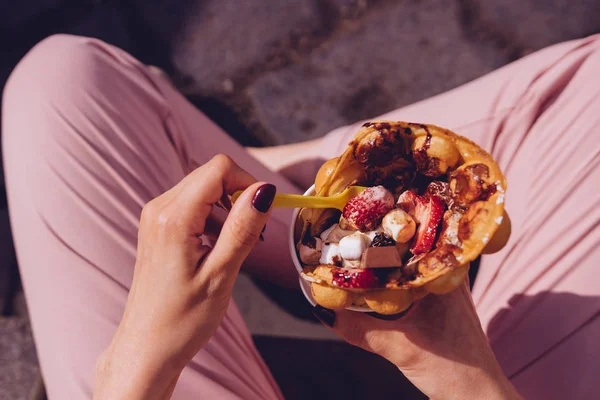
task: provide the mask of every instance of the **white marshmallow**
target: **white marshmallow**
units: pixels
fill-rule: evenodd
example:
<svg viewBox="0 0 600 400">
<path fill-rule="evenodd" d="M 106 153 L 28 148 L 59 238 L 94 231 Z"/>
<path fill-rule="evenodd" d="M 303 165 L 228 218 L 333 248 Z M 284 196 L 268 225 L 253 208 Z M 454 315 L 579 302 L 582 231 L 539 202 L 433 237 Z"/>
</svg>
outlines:
<svg viewBox="0 0 600 400">
<path fill-rule="evenodd" d="M 355 231 L 351 230 L 345 230 L 340 227 L 339 224 L 334 224 L 331 228 L 323 232 L 321 236 L 322 239 L 331 242 L 339 242 L 342 238 L 351 234 Z M 329 231 L 327 235 L 326 239 L 323 239 L 323 235 L 328 231 Z"/>
<path fill-rule="evenodd" d="M 362 233 L 358 231 L 341 239 L 339 243 L 339 247 L 341 256 L 346 260 L 360 260 L 364 251 L 370 246 L 371 240 L 368 235 Z"/>
<path fill-rule="evenodd" d="M 324 244 L 322 248 L 320 260 L 320 264 L 331 264 L 336 265 L 343 260 L 341 256 L 338 243 L 333 243 L 329 242 L 331 243 Z"/>
<path fill-rule="evenodd" d="M 385 234 L 389 236 L 397 242 L 401 243 L 405 243 L 411 240 L 415 233 L 416 229 L 416 224 L 412 217 L 408 213 L 398 208 L 387 213 L 382 220 L 382 227 Z"/>
<path fill-rule="evenodd" d="M 378 233 L 383 233 L 383 229 L 380 225 L 376 230 L 366 232 L 365 234 L 368 236 L 369 236 L 370 240 L 373 241 L 375 237 Z"/>
<path fill-rule="evenodd" d="M 324 242 L 328 241 L 328 237 L 333 230 L 339 225 L 337 224 L 333 224 L 333 225 L 322 232 L 320 236 L 321 240 Z"/>
<path fill-rule="evenodd" d="M 302 262 L 306 265 L 318 265 L 321 257 L 323 243 L 320 238 L 314 238 L 316 243 L 315 248 L 310 247 L 303 244 L 299 245 L 299 256 Z"/>
</svg>

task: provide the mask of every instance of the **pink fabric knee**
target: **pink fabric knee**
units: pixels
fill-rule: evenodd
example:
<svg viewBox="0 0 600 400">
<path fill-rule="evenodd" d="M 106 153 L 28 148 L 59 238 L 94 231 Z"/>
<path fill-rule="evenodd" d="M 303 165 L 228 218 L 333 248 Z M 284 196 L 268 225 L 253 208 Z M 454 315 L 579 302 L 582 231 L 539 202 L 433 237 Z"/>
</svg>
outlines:
<svg viewBox="0 0 600 400">
<path fill-rule="evenodd" d="M 533 54 L 470 83 L 430 99 L 386 114 L 377 118 L 432 123 L 449 128 L 475 141 L 491 152 L 505 173 L 508 183 L 506 206 L 512 220 L 512 235 L 507 247 L 497 254 L 483 256 L 473 295 L 481 321 L 502 367 L 525 398 L 556 399 L 598 397 L 593 375 L 600 372 L 599 344 L 595 338 L 600 337 L 600 292 L 598 262 L 600 258 L 600 142 L 599 137 L 600 111 L 600 35 L 559 44 Z M 338 130 L 326 138 L 334 156 L 345 146 L 357 126 Z"/>
<path fill-rule="evenodd" d="M 121 318 L 131 281 L 136 249 L 138 219 L 143 205 L 175 184 L 193 168 L 207 161 L 218 152 L 228 153 L 247 170 L 274 183 L 283 191 L 296 191 L 295 187 L 281 177 L 272 173 L 248 156 L 244 150 L 189 104 L 168 84 L 126 53 L 96 40 L 69 36 L 53 36 L 39 44 L 23 59 L 11 76 L 4 94 L 3 145 L 11 220 L 19 263 L 40 361 L 49 396 L 58 399 L 91 398 L 95 361 L 110 341 Z M 173 398 L 185 399 L 198 396 L 207 398 L 281 399 L 278 387 L 254 346 L 250 335 L 233 301 L 221 326 L 209 343 L 183 372 Z M 281 211 L 274 218 L 267 234 L 285 238 L 289 216 Z M 290 259 L 283 245 L 280 252 L 259 248 L 255 259 L 278 258 Z"/>
</svg>

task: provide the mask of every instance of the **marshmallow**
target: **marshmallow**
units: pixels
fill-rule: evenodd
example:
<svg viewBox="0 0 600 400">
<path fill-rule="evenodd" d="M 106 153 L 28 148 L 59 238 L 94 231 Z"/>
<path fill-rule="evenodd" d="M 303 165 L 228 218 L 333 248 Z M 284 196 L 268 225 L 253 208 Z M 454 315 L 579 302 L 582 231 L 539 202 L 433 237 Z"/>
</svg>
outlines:
<svg viewBox="0 0 600 400">
<path fill-rule="evenodd" d="M 376 229 L 376 230 L 365 232 L 366 235 L 369 236 L 370 240 L 373 241 L 378 233 L 383 233 L 383 229 L 381 226 Z"/>
<path fill-rule="evenodd" d="M 334 242 L 339 242 L 342 238 L 351 234 L 355 231 L 351 230 L 345 230 L 341 228 L 338 224 L 334 224 L 334 225 L 326 230 L 321 234 L 321 238 L 323 241 Z"/>
<path fill-rule="evenodd" d="M 303 244 L 300 244 L 298 251 L 299 252 L 299 256 L 302 262 L 306 265 L 318 265 L 321 257 L 323 242 L 318 238 L 314 238 L 315 242 L 315 247 L 311 247 Z"/>
<path fill-rule="evenodd" d="M 320 236 L 321 240 L 324 242 L 328 241 L 328 237 L 331 233 L 338 225 L 339 224 L 333 224 L 333 225 L 322 232 Z"/>
<path fill-rule="evenodd" d="M 341 256 L 346 260 L 360 260 L 364 251 L 370 246 L 371 240 L 368 235 L 362 233 L 358 231 L 354 233 L 341 239 L 339 243 L 339 247 Z"/>
<path fill-rule="evenodd" d="M 338 243 L 328 243 L 323 245 L 319 262 L 322 264 L 329 264 L 338 265 L 342 261 L 342 257 L 341 257 Z"/>
<path fill-rule="evenodd" d="M 398 208 L 387 213 L 382 220 L 382 227 L 385 234 L 389 236 L 397 242 L 401 243 L 405 243 L 411 240 L 415 233 L 416 229 L 416 225 L 414 220 L 408 213 Z"/>
</svg>

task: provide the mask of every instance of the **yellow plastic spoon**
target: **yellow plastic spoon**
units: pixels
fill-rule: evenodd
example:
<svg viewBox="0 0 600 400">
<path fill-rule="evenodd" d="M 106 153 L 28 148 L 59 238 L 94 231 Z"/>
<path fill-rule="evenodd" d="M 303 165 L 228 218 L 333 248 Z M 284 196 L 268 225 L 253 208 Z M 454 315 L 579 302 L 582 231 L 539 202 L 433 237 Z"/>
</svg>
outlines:
<svg viewBox="0 0 600 400">
<path fill-rule="evenodd" d="M 344 208 L 349 199 L 357 195 L 361 192 L 366 189 L 366 187 L 356 186 L 350 186 L 342 192 L 336 195 L 328 197 L 312 196 L 308 196 L 289 194 L 277 193 L 274 198 L 273 205 L 274 208 L 334 208 L 343 211 Z M 237 191 L 232 196 L 232 202 L 234 203 L 238 199 L 242 192 L 243 191 Z"/>
</svg>

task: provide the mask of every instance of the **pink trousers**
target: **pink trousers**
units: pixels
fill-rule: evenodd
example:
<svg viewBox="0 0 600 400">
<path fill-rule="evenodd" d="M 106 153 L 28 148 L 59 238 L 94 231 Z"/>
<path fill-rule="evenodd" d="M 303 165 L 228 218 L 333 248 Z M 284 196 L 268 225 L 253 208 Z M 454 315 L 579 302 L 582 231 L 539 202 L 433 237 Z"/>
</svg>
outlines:
<svg viewBox="0 0 600 400">
<path fill-rule="evenodd" d="M 185 174 L 219 152 L 226 153 L 259 179 L 274 182 L 281 193 L 300 190 L 282 176 L 268 170 L 184 99 L 171 85 L 125 52 L 93 39 L 55 35 L 38 44 L 17 66 L 5 88 L 2 123 L 4 162 L 13 234 L 42 370 L 50 399 L 90 398 L 96 358 L 109 343 L 123 313 L 135 259 L 138 219 L 143 205 L 178 182 Z M 600 165 L 600 36 L 596 36 L 552 46 L 445 94 L 386 114 L 383 118 L 440 124 L 472 139 L 492 153 L 509 179 L 507 206 L 513 223 L 511 240 L 501 252 L 483 257 L 473 294 L 480 318 L 505 373 L 525 397 L 538 399 L 595 398 L 600 394 L 596 380 L 600 370 Z M 233 302 L 217 333 L 184 370 L 173 398 L 244 399 L 277 399 L 283 397 L 255 347 L 236 306 Z M 262 273 L 277 275 L 284 263 L 288 277 L 293 270 L 285 242 L 290 210 L 278 210 L 268 225 L 265 244 L 258 245 L 247 264 L 264 265 Z M 359 125 L 340 128 L 326 136 L 311 156 L 329 158 L 339 154 Z"/>
</svg>

